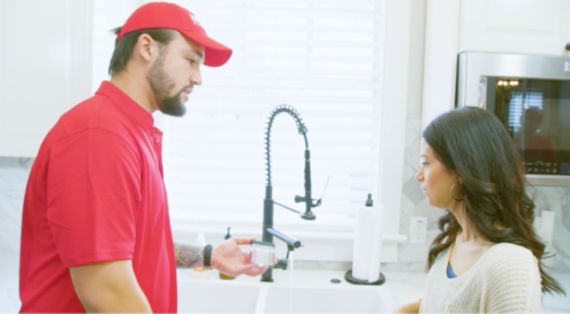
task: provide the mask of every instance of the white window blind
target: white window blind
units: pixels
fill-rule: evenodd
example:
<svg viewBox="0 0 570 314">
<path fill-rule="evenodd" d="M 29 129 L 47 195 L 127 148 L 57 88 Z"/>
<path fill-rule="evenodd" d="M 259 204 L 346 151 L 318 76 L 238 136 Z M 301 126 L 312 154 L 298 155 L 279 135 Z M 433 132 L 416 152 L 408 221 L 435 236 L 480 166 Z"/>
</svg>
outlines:
<svg viewBox="0 0 570 314">
<path fill-rule="evenodd" d="M 314 231 L 349 231 L 353 228 L 356 209 L 364 203 L 367 193 L 376 191 L 379 160 L 379 131 L 383 50 L 383 1 L 367 0 L 342 1 L 338 0 L 190 0 L 175 2 L 191 10 L 211 36 L 233 48 L 234 54 L 228 63 L 220 68 L 202 67 L 203 85 L 196 88 L 190 97 L 186 116 L 177 118 L 154 115 L 165 134 L 163 151 L 166 182 L 173 228 L 178 229 L 214 228 L 221 232 L 227 224 L 238 230 L 261 231 L 265 182 L 264 136 L 268 115 L 279 104 L 289 104 L 298 110 L 309 131 L 308 137 L 311 154 L 313 197 L 320 198 L 328 179 L 328 187 L 321 206 L 314 210 L 318 219 L 306 222 L 295 214 L 276 206 L 274 219 L 276 226 Z M 302 211 L 304 204 L 293 201 L 295 195 L 303 195 L 304 142 L 290 116 L 282 114 L 275 118 L 271 136 L 273 199 Z M 107 52 L 93 62 L 99 66 L 94 76 L 97 87 L 107 67 L 113 43 L 108 29 L 120 25 L 128 15 L 126 8 L 110 17 L 105 9 L 113 4 L 108 0 L 96 0 L 96 26 L 101 42 L 95 42 L 96 49 Z M 129 9 L 136 6 L 130 0 Z"/>
<path fill-rule="evenodd" d="M 251 1 L 219 1 L 193 0 L 177 2 L 193 11 L 210 35 L 234 49 L 234 54 L 229 63 L 220 68 L 203 68 L 203 86 L 197 87 L 187 103 L 188 111 L 184 118 L 164 118 L 165 140 L 164 153 L 166 182 L 174 228 L 187 222 L 204 225 L 248 225 L 261 230 L 265 184 L 264 135 L 268 116 L 277 105 L 289 104 L 298 110 L 307 126 L 311 156 L 313 195 L 320 198 L 328 178 L 328 185 L 322 206 L 315 209 L 317 221 L 306 222 L 297 215 L 275 206 L 275 225 L 298 225 L 314 230 L 352 228 L 355 210 L 365 202 L 366 193 L 376 190 L 378 157 L 378 133 L 379 128 L 382 45 L 382 26 L 381 2 L 368 0 L 346 1 L 293 0 Z M 302 211 L 303 205 L 293 203 L 294 195 L 303 195 L 304 142 L 290 116 L 282 114 L 275 118 L 271 136 L 273 199 Z"/>
</svg>

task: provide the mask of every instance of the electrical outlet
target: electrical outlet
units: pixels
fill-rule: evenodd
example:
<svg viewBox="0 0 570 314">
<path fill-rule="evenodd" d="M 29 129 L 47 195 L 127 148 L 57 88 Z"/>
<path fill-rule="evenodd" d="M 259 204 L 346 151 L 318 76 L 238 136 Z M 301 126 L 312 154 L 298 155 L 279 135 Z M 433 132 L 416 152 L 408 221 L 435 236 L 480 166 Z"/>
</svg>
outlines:
<svg viewBox="0 0 570 314">
<path fill-rule="evenodd" d="M 427 234 L 427 217 L 417 216 L 413 216 L 410 218 L 409 239 L 409 243 L 425 243 Z"/>
</svg>

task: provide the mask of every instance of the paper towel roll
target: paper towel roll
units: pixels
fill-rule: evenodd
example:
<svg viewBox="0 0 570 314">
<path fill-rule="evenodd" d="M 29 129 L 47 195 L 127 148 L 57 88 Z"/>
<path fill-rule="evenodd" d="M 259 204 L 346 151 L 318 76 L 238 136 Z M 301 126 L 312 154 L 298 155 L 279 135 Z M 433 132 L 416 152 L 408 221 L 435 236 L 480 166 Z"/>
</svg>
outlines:
<svg viewBox="0 0 570 314">
<path fill-rule="evenodd" d="M 370 282 L 377 282 L 380 278 L 381 237 L 381 213 L 380 208 L 374 207 L 361 207 L 357 213 L 357 219 L 355 227 L 353 258 L 352 276 L 357 279 Z"/>
<path fill-rule="evenodd" d="M 369 276 L 369 270 L 371 262 L 371 251 L 373 239 L 374 227 L 374 207 L 362 207 L 358 209 L 354 235 L 353 259 L 352 270 L 352 276 L 357 279 L 362 280 L 368 280 Z"/>
<path fill-rule="evenodd" d="M 370 261 L 368 273 L 368 277 L 367 278 L 369 282 L 375 282 L 380 279 L 381 265 L 380 261 L 382 249 L 381 234 L 382 236 L 381 227 L 382 213 L 381 208 L 376 208 L 373 214 L 373 223 L 371 237 L 372 238 L 370 250 Z"/>
</svg>

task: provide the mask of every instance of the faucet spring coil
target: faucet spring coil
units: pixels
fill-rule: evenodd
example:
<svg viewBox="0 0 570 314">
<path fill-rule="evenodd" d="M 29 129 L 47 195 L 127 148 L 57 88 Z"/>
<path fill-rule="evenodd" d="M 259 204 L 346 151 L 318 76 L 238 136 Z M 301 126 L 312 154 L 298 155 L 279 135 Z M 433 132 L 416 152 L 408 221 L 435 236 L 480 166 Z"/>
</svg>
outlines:
<svg viewBox="0 0 570 314">
<path fill-rule="evenodd" d="M 304 138 L 305 143 L 305 147 L 308 148 L 308 141 L 306 135 L 308 131 L 299 114 L 297 110 L 293 107 L 287 104 L 283 104 L 276 107 L 271 113 L 268 119 L 267 124 L 265 130 L 265 152 L 266 168 L 265 166 L 266 174 L 266 185 L 271 187 L 271 149 L 270 147 L 271 139 L 270 139 L 273 122 L 276 116 L 282 113 L 286 113 L 290 115 L 294 120 L 296 124 L 298 131 Z"/>
</svg>

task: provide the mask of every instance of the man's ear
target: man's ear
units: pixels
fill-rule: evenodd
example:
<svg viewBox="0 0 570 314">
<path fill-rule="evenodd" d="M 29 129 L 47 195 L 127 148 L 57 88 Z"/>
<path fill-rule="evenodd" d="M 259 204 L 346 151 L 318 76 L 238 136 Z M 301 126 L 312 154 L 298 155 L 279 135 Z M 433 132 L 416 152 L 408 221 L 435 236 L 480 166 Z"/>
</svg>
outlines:
<svg viewBox="0 0 570 314">
<path fill-rule="evenodd" d="M 158 55 L 158 45 L 156 41 L 149 35 L 144 33 L 138 37 L 137 42 L 134 47 L 133 52 L 136 58 L 144 62 L 144 63 L 148 63 L 152 62 L 156 55 Z"/>
</svg>

